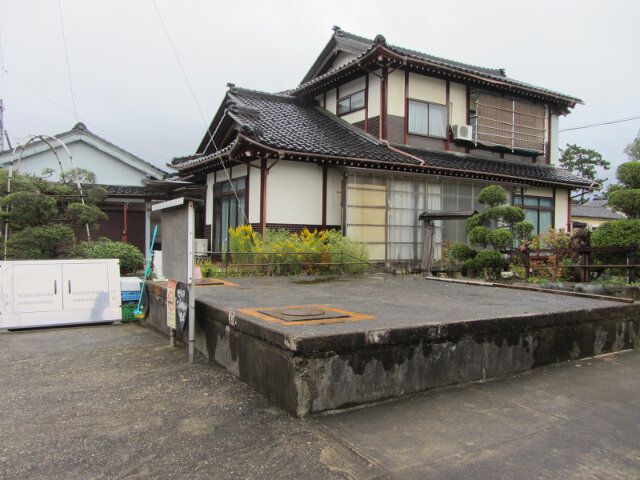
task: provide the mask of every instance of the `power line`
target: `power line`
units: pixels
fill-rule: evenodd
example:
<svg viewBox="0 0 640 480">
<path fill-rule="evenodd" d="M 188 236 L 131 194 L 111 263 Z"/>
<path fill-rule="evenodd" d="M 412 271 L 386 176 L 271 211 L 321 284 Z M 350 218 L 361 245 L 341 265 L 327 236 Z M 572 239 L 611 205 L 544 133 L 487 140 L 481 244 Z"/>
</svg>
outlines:
<svg viewBox="0 0 640 480">
<path fill-rule="evenodd" d="M 79 119 L 89 125 L 91 130 L 95 130 L 107 136 L 120 142 L 124 145 L 127 145 L 157 158 L 157 159 L 164 160 L 164 156 L 141 147 L 132 143 L 97 126 L 92 122 L 88 121 L 85 119 Z M 74 112 L 65 106 L 32 87 L 9 71 L 5 69 L 4 72 L 18 83 L 35 94 L 71 115 L 74 115 Z"/>
<path fill-rule="evenodd" d="M 616 120 L 605 122 L 587 125 L 583 126 L 567 128 L 559 130 L 559 132 L 569 131 L 574 130 L 584 129 L 593 127 L 606 125 L 626 122 L 640 119 L 640 116 L 637 116 L 624 119 Z"/>
<path fill-rule="evenodd" d="M 79 121 L 75 101 L 72 83 L 72 79 L 68 51 L 65 33 L 63 15 L 61 3 L 61 0 L 58 0 L 59 9 L 62 35 L 65 53 L 68 74 L 69 86 L 74 114 L 77 122 Z"/>
<path fill-rule="evenodd" d="M 156 4 L 155 0 L 151 0 L 160 22 L 171 47 L 186 83 L 189 89 L 195 104 L 200 114 L 201 119 L 215 151 L 219 150 L 218 149 L 213 138 L 213 135 L 210 131 L 202 110 L 181 61 L 161 14 Z M 232 191 L 241 209 L 246 223 L 248 224 L 249 221 L 244 208 L 244 202 L 240 202 L 237 192 L 222 158 L 220 156 L 220 162 L 223 168 Z"/>
</svg>

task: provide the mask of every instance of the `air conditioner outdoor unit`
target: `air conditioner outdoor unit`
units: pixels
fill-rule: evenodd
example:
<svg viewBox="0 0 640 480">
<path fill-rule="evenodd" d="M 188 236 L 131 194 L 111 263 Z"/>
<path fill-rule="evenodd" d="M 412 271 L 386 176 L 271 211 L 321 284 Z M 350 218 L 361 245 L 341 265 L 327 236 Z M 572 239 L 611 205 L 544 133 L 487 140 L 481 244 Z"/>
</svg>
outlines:
<svg viewBox="0 0 640 480">
<path fill-rule="evenodd" d="M 454 140 L 460 140 L 473 141 L 473 127 L 470 125 L 459 124 L 452 126 L 453 136 Z"/>
</svg>

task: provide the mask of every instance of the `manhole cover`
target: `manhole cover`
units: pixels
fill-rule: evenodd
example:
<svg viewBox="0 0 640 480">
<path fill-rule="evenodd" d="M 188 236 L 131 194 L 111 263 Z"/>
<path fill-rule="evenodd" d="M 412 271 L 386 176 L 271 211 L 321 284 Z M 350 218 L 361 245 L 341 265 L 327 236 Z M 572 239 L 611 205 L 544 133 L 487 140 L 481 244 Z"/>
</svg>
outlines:
<svg viewBox="0 0 640 480">
<path fill-rule="evenodd" d="M 315 307 L 312 306 L 308 307 L 297 307 L 280 310 L 281 315 L 300 317 L 312 317 L 319 316 L 325 314 L 325 310 Z"/>
<path fill-rule="evenodd" d="M 345 318 L 351 317 L 350 315 L 329 309 L 325 309 L 312 305 L 310 306 L 300 306 L 261 310 L 260 313 L 277 318 L 286 322 L 293 322 L 317 320 Z"/>
</svg>

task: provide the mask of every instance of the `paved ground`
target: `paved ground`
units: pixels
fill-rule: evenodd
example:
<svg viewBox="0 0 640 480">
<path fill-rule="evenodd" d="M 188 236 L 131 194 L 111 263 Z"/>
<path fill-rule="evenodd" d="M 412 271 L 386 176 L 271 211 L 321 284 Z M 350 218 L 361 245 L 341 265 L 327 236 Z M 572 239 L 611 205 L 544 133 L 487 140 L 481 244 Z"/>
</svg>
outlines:
<svg viewBox="0 0 640 480">
<path fill-rule="evenodd" d="M 521 290 L 433 280 L 414 275 L 373 274 L 369 275 L 342 277 L 245 277 L 224 279 L 233 282 L 238 286 L 197 287 L 196 298 L 224 311 L 235 312 L 239 309 L 255 309 L 307 305 L 321 305 L 375 317 L 353 322 L 342 322 L 318 325 L 300 325 L 269 323 L 245 314 L 240 314 L 245 320 L 255 323 L 260 329 L 276 331 L 297 340 L 312 339 L 322 336 L 359 334 L 375 330 L 410 329 L 443 323 L 470 322 L 478 320 L 518 317 L 613 307 L 626 308 L 629 304 L 606 300 L 541 292 L 532 289 Z"/>
<path fill-rule="evenodd" d="M 185 349 L 169 349 L 167 340 L 146 328 L 133 323 L 0 333 L 0 479 L 178 478 L 183 479 L 489 479 L 494 478 L 533 479 L 638 479 L 640 473 L 640 350 L 546 368 L 486 383 L 447 388 L 338 414 L 297 420 L 279 410 L 223 370 L 203 364 L 188 365 Z"/>
</svg>

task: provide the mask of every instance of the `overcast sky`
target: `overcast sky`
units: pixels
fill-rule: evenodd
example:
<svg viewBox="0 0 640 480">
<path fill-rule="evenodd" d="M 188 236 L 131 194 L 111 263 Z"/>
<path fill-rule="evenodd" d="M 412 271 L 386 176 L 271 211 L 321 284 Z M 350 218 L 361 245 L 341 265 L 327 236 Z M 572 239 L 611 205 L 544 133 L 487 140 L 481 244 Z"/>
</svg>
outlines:
<svg viewBox="0 0 640 480">
<path fill-rule="evenodd" d="M 195 104 L 151 0 L 60 0 L 77 114 L 90 130 L 161 167 L 173 157 L 194 153 L 206 129 L 199 108 L 209 123 L 224 96 L 227 81 L 251 89 L 275 92 L 296 86 L 330 38 L 332 26 L 370 38 L 381 32 L 389 43 L 476 65 L 505 68 L 509 77 L 581 98 L 585 102 L 561 120 L 560 129 L 640 116 L 639 1 L 627 0 L 480 1 L 474 0 L 434 1 L 280 1 L 155 0 L 198 100 Z M 3 70 L 0 76 L 0 96 L 5 106 L 5 126 L 14 145 L 30 134 L 57 134 L 71 129 L 76 122 L 70 93 L 58 0 L 0 0 L 0 40 Z M 571 143 L 598 150 L 615 166 L 627 160 L 622 151 L 640 130 L 640 120 L 560 133 L 560 146 Z"/>
</svg>

